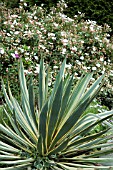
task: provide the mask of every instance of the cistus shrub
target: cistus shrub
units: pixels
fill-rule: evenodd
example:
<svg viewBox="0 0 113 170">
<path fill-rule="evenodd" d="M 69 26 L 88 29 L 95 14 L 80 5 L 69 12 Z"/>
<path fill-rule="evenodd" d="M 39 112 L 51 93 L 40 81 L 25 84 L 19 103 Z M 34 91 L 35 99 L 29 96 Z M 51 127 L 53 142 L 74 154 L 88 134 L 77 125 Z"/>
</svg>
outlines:
<svg viewBox="0 0 113 170">
<path fill-rule="evenodd" d="M 107 23 L 112 29 L 113 30 L 113 1 L 109 0 L 108 1 L 104 0 L 97 0 L 93 1 L 89 0 L 66 0 L 66 1 L 68 4 L 68 8 L 66 10 L 66 14 L 72 17 L 73 16 L 79 12 L 77 11 L 83 12 L 81 13 L 85 13 L 85 19 L 88 19 L 97 21 L 98 24 L 103 25 L 105 23 Z M 113 32 L 112 30 L 112 35 L 113 33 Z"/>
<path fill-rule="evenodd" d="M 113 1 L 107 0 L 109 1 L 103 0 L 97 0 L 93 1 L 87 0 L 66 0 L 64 1 L 68 4 L 68 8 L 63 12 L 67 15 L 72 18 L 73 17 L 78 14 L 78 11 L 85 13 L 85 19 L 89 19 L 95 21 L 100 25 L 104 25 L 104 23 L 107 23 L 112 29 L 113 30 Z M 55 6 L 58 2 L 58 0 L 55 0 L 54 2 L 51 0 L 25 0 L 26 3 L 27 1 L 30 5 L 34 5 L 36 4 L 40 6 L 41 6 L 42 3 L 46 8 L 49 12 L 50 7 Z M 112 32 L 113 35 L 113 31 Z"/>
<path fill-rule="evenodd" d="M 100 75 L 105 73 L 106 77 L 113 77 L 113 65 L 112 61 L 113 53 L 113 42 L 110 38 L 109 32 L 111 31 L 110 27 L 106 23 L 103 27 L 97 24 L 96 21 L 84 20 L 84 14 L 80 13 L 73 18 L 73 19 L 64 14 L 63 10 L 67 8 L 67 4 L 62 1 L 58 3 L 56 8 L 54 7 L 51 8 L 49 14 L 47 14 L 45 8 L 37 6 L 32 6 L 28 12 L 25 8 L 28 4 L 22 1 L 19 5 L 19 8 L 9 9 L 4 6 L 3 5 L 1 10 L 2 12 L 1 39 L 1 68 L 1 73 L 3 77 L 9 77 L 12 81 L 13 86 L 18 84 L 18 79 L 16 79 L 17 71 L 18 59 L 22 57 L 25 67 L 26 75 L 32 74 L 37 75 L 39 68 L 39 61 L 42 55 L 44 58 L 46 63 L 56 70 L 59 66 L 62 60 L 66 57 L 67 59 L 67 66 L 73 74 L 74 73 L 75 78 L 79 78 L 83 72 L 90 72 L 94 71 L 95 78 Z M 113 87 L 110 79 L 107 79 L 105 86 L 106 89 L 112 91 Z M 51 75 L 54 80 L 54 75 L 52 72 Z M 103 90 L 102 92 L 102 93 L 106 90 Z"/>
<path fill-rule="evenodd" d="M 97 21 L 98 24 L 103 25 L 103 23 L 107 23 L 112 29 L 113 31 L 113 1 L 107 0 L 109 1 L 103 0 L 97 0 L 93 1 L 87 0 L 66 0 L 64 1 L 68 4 L 68 8 L 63 12 L 67 15 L 72 18 L 73 16 L 78 14 L 78 11 L 85 13 L 85 19 L 89 19 L 92 20 Z M 6 6 L 10 8 L 18 7 L 19 6 L 19 2 L 23 2 L 29 4 L 27 5 L 34 6 L 36 4 L 38 6 L 44 5 L 42 6 L 46 7 L 47 11 L 49 11 L 52 6 L 56 6 L 59 1 L 59 0 L 25 0 L 15 0 L 17 1 L 11 0 L 1 0 L 0 2 L 5 2 Z M 113 36 L 113 32 L 112 30 L 112 34 Z"/>
</svg>

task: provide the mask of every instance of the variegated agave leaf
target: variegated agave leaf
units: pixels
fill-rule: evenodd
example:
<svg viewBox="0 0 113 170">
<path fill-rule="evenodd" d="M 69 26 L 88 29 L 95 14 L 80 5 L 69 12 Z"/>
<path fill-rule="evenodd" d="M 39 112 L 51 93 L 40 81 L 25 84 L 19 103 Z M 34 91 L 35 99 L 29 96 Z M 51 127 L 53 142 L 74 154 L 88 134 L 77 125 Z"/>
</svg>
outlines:
<svg viewBox="0 0 113 170">
<path fill-rule="evenodd" d="M 13 96 L 9 87 L 9 95 L 7 94 L 4 83 L 2 81 L 2 85 L 6 103 L 11 113 L 10 115 L 8 111 L 4 106 L 4 111 L 6 115 L 9 120 L 10 124 L 0 124 L 0 170 L 21 170 L 25 169 L 38 170 L 70 170 L 80 168 L 89 168 L 104 169 L 112 167 L 110 166 L 105 166 L 104 163 L 107 162 L 113 162 L 113 158 L 107 158 L 100 157 L 109 153 L 113 153 L 112 149 L 105 150 L 100 148 L 106 148 L 109 144 L 113 149 L 113 143 L 108 144 L 107 140 L 113 136 L 110 125 L 109 128 L 94 134 L 89 132 L 98 124 L 103 122 L 106 123 L 106 120 L 113 116 L 113 110 L 102 113 L 96 116 L 93 114 L 88 114 L 83 117 L 83 113 L 92 101 L 97 95 L 100 89 L 103 84 L 103 75 L 97 79 L 93 85 L 89 88 L 89 83 L 93 75 L 88 73 L 85 75 L 83 75 L 76 85 L 73 88 L 73 76 L 66 75 L 66 78 L 64 74 L 65 70 L 66 61 L 65 59 L 58 74 L 55 81 L 53 89 L 49 97 L 48 90 L 49 72 L 45 73 L 43 58 L 40 63 L 39 84 L 39 90 L 38 88 L 39 95 L 38 102 L 38 106 L 35 106 L 35 96 L 33 88 L 33 81 L 31 77 L 29 87 L 27 85 L 24 73 L 24 68 L 21 60 L 20 65 L 20 69 L 19 73 L 21 94 L 21 102 L 18 102 Z"/>
</svg>

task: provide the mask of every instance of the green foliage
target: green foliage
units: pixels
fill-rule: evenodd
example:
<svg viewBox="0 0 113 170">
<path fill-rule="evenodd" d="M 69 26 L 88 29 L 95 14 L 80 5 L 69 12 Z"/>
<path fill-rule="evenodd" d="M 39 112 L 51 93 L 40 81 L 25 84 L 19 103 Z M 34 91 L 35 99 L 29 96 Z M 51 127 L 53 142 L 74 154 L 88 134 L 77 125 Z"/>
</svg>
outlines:
<svg viewBox="0 0 113 170">
<path fill-rule="evenodd" d="M 1 123 L 4 116 L 3 115 L 3 106 L 1 104 L 0 109 L 0 123 Z"/>
<path fill-rule="evenodd" d="M 94 100 L 86 110 L 84 113 L 84 115 L 89 114 L 87 113 L 91 113 L 95 114 L 104 112 L 109 110 L 106 106 L 102 106 L 97 100 Z M 104 124 L 100 124 L 99 126 L 99 124 L 93 129 L 92 133 L 98 132 L 105 129 L 106 128 L 106 124 L 102 123 Z"/>
<path fill-rule="evenodd" d="M 29 3 L 30 6 L 32 6 L 36 4 L 38 6 L 44 5 L 42 6 L 47 7 L 45 8 L 49 10 L 50 8 L 51 7 L 56 6 L 56 4 L 60 1 L 58 0 L 54 0 L 54 2 L 51 0 L 25 0 L 25 2 Z"/>
<path fill-rule="evenodd" d="M 5 121 L 9 126 L 10 124 L 10 122 L 7 117 L 4 111 L 4 107 L 6 107 L 4 105 L 0 105 L 0 122 L 2 125 Z M 10 115 L 10 111 L 7 107 L 7 109 Z"/>
<path fill-rule="evenodd" d="M 58 0 L 54 0 L 54 2 L 51 0 L 9 0 L 11 1 L 7 0 L 0 0 L 0 3 L 4 3 L 5 4 L 7 8 L 13 8 L 17 7 L 18 9 L 19 5 L 20 2 L 27 3 L 28 6 L 34 6 L 36 4 L 38 6 L 44 5 L 43 6 L 45 7 L 47 7 L 45 8 L 49 10 L 50 8 L 51 7 L 57 4 L 58 2 Z M 28 8 L 29 10 L 29 7 Z"/>
<path fill-rule="evenodd" d="M 3 2 L 5 4 L 7 8 L 15 8 L 19 6 L 19 4 L 20 0 L 9 0 L 11 1 L 7 0 L 0 0 L 1 6 Z"/>
<path fill-rule="evenodd" d="M 3 6 L 1 8 L 2 15 L 1 26 L 2 31 L 1 32 L 2 37 L 1 40 L 2 41 L 0 50 L 1 52 L 1 61 L 0 70 L 1 74 L 4 78 L 8 78 L 12 81 L 11 85 L 13 90 L 13 94 L 18 95 L 15 89 L 19 88 L 18 87 L 18 80 L 17 76 L 18 72 L 18 59 L 22 57 L 25 67 L 26 75 L 34 74 L 34 79 L 37 76 L 39 68 L 39 61 L 42 55 L 45 59 L 46 65 L 50 65 L 52 69 L 56 69 L 56 73 L 60 62 L 66 57 L 67 59 L 67 68 L 70 72 L 74 73 L 74 78 L 79 79 L 80 75 L 84 72 L 90 72 L 94 71 L 95 79 L 101 74 L 106 73 L 106 79 L 108 80 L 105 85 L 106 88 L 103 89 L 102 94 L 104 94 L 104 99 L 107 94 L 108 90 L 111 95 L 110 97 L 110 101 L 113 101 L 112 89 L 113 89 L 111 78 L 113 77 L 113 64 L 112 60 L 113 54 L 113 42 L 110 38 L 108 33 L 111 29 L 108 27 L 102 27 L 96 24 L 96 22 L 88 20 L 88 21 L 83 20 L 84 14 L 79 14 L 73 19 L 66 16 L 63 12 L 66 8 L 66 4 L 62 2 L 58 3 L 56 8 L 51 8 L 48 15 L 43 7 L 33 6 L 29 11 L 25 9 L 27 4 L 24 1 L 19 4 L 19 8 L 14 9 L 10 10 Z M 51 72 L 50 76 L 54 79 L 55 74 Z M 51 87 L 53 81 L 50 81 Z M 76 68 L 76 73 L 74 72 Z"/>
<path fill-rule="evenodd" d="M 112 29 L 113 30 L 113 1 L 107 0 L 109 1 L 101 0 L 97 0 L 93 1 L 87 0 L 66 0 L 66 1 L 68 4 L 68 8 L 66 9 L 66 13 L 67 15 L 73 17 L 71 16 L 77 15 L 78 11 L 83 12 L 81 13 L 85 13 L 85 19 L 89 19 L 95 21 L 97 21 L 98 24 L 103 25 L 105 24 L 103 23 L 107 23 Z"/>
<path fill-rule="evenodd" d="M 91 1 L 89 0 L 66 0 L 64 1 L 68 4 L 68 8 L 65 10 L 65 14 L 69 16 L 69 17 L 73 17 L 78 14 L 78 11 L 85 13 L 85 17 L 86 21 L 88 19 L 95 21 L 100 25 L 104 25 L 104 23 L 108 24 L 112 29 L 113 30 L 113 2 L 109 0 L 110 1 L 100 0 Z M 22 1 L 26 3 L 30 6 L 34 6 L 36 4 L 37 6 L 41 6 L 43 4 L 44 8 L 45 6 L 48 11 L 49 11 L 51 7 L 56 6 L 59 1 L 57 0 L 24 0 Z M 1 2 L 5 2 L 6 6 L 11 8 L 18 7 L 20 2 L 19 0 L 13 1 L 15 0 L 1 0 Z M 113 31 L 111 32 L 113 33 Z"/>
<path fill-rule="evenodd" d="M 65 76 L 65 72 L 66 60 L 63 62 L 60 70 L 56 77 L 56 81 L 50 95 L 48 92 L 48 82 L 49 84 L 48 74 L 45 69 L 43 59 L 40 62 L 39 82 L 38 91 L 38 105 L 36 106 L 34 102 L 35 100 L 35 94 L 33 88 L 33 80 L 31 77 L 30 82 L 28 88 L 27 86 L 22 61 L 20 62 L 19 79 L 20 81 L 21 101 L 17 101 L 13 96 L 9 87 L 8 89 L 9 95 L 7 94 L 4 83 L 2 85 L 3 90 L 7 107 L 8 107 L 11 112 L 11 116 L 8 110 L 4 108 L 5 113 L 10 122 L 10 126 L 6 123 L 0 125 L 0 169 L 3 170 L 13 169 L 11 170 L 19 169 L 26 170 L 30 168 L 32 170 L 54 170 L 59 169 L 63 170 L 65 169 L 70 170 L 78 168 L 94 168 L 98 169 L 103 168 L 112 168 L 112 166 L 106 165 L 102 165 L 107 162 L 111 163 L 113 160 L 113 158 L 101 158 L 99 157 L 113 152 L 111 149 L 103 150 L 99 150 L 108 146 L 107 140 L 113 135 L 113 129 L 106 129 L 97 133 L 89 133 L 94 129 L 96 125 L 102 123 L 109 118 L 113 117 L 113 110 L 100 113 L 96 115 L 92 113 L 86 114 L 88 115 L 83 115 L 84 112 L 89 105 L 97 95 L 99 91 L 103 84 L 103 76 L 100 76 L 88 89 L 88 84 L 89 84 L 93 74 L 89 73 L 83 75 L 74 87 L 72 86 L 73 82 L 73 76 Z M 111 142 L 109 145 L 111 148 L 113 145 Z"/>
</svg>

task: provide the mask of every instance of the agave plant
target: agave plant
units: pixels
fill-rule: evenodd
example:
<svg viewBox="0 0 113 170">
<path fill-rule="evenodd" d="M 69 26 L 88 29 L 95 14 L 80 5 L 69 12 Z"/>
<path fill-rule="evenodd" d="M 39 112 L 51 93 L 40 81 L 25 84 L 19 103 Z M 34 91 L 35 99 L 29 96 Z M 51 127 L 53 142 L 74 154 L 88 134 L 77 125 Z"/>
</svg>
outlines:
<svg viewBox="0 0 113 170">
<path fill-rule="evenodd" d="M 27 169 L 32 170 L 76 170 L 78 167 L 83 168 L 94 168 L 99 169 L 110 168 L 110 166 L 104 166 L 103 163 L 108 162 L 112 162 L 113 158 L 102 158 L 101 156 L 106 154 L 113 153 L 113 149 L 106 149 L 108 150 L 100 149 L 108 146 L 106 141 L 111 137 L 112 133 L 109 128 L 94 134 L 90 133 L 97 124 L 101 123 L 109 118 L 113 115 L 113 110 L 102 113 L 97 116 L 90 113 L 86 115 L 82 114 L 92 101 L 97 95 L 100 89 L 103 84 L 103 75 L 96 80 L 93 85 L 89 87 L 89 83 L 93 75 L 88 73 L 83 75 L 76 85 L 72 85 L 74 84 L 73 76 L 66 75 L 66 78 L 64 74 L 65 70 L 66 61 L 65 59 L 58 74 L 51 93 L 48 90 L 49 72 L 45 73 L 44 63 L 43 58 L 40 63 L 39 84 L 38 92 L 39 96 L 38 101 L 38 105 L 36 106 L 34 90 L 33 89 L 33 81 L 31 77 L 28 88 L 26 83 L 22 61 L 20 63 L 19 77 L 20 82 L 21 96 L 21 100 L 20 102 L 15 99 L 12 94 L 10 88 L 9 89 L 7 94 L 4 83 L 2 85 L 6 103 L 4 107 L 5 114 L 9 120 L 9 124 L 6 123 L 0 124 L 0 170 L 16 170 L 20 169 L 25 170 Z M 113 143 L 110 143 L 111 148 L 113 148 Z M 10 109 L 11 114 L 8 113 Z"/>
</svg>

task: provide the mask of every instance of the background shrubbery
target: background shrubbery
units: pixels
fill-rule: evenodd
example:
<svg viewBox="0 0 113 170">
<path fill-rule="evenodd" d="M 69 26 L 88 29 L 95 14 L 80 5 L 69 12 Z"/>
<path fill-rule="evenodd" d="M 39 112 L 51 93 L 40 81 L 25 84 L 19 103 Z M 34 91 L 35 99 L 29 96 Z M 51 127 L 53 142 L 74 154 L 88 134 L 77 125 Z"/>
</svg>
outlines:
<svg viewBox="0 0 113 170">
<path fill-rule="evenodd" d="M 23 59 L 26 70 L 25 71 L 26 75 L 33 74 L 35 78 L 39 71 L 39 61 L 42 55 L 43 56 L 47 65 L 50 65 L 52 69 L 58 70 L 60 64 L 65 57 L 67 58 L 67 69 L 72 73 L 74 73 L 75 79 L 79 79 L 80 75 L 84 72 L 94 72 L 94 77 L 93 81 L 101 74 L 105 73 L 106 77 L 106 82 L 101 91 L 100 98 L 106 105 L 106 101 L 109 95 L 109 104 L 107 100 L 107 103 L 111 109 L 112 105 L 113 97 L 113 64 L 112 60 L 113 56 L 113 43 L 109 33 L 111 30 L 106 23 L 103 27 L 99 25 L 94 21 L 89 20 L 85 20 L 85 15 L 80 12 L 72 19 L 63 13 L 68 9 L 66 4 L 62 2 L 58 3 L 56 8 L 52 7 L 49 12 L 43 7 L 36 6 L 28 7 L 28 4 L 21 2 L 19 4 L 19 8 L 15 8 L 9 9 L 3 5 L 1 10 L 2 14 L 2 29 L 1 33 L 2 37 L 1 50 L 1 60 L 0 71 L 3 77 L 3 78 L 7 80 L 7 77 L 12 81 L 11 86 L 15 95 L 16 94 L 19 82 L 18 81 L 18 61 L 21 56 Z M 52 71 L 50 76 L 54 78 Z M 50 86 L 53 84 L 50 82 Z M 28 8 L 30 10 L 25 10 Z"/>
<path fill-rule="evenodd" d="M 78 11 L 85 13 L 85 19 L 89 19 L 92 20 L 97 21 L 98 24 L 103 25 L 103 23 L 107 23 L 112 29 L 113 31 L 113 1 L 109 0 L 97 0 L 93 1 L 87 0 L 66 0 L 64 1 L 68 4 L 68 8 L 63 12 L 70 17 L 73 17 L 78 14 Z M 43 4 L 49 12 L 50 7 L 55 6 L 58 2 L 59 0 L 27 0 L 23 0 L 23 1 L 28 3 L 31 7 L 32 6 L 36 4 L 38 5 L 36 6 L 41 6 L 41 4 Z M 14 1 L 14 0 L 5 0 L 4 1 L 8 7 L 18 7 L 19 3 L 19 0 Z M 112 33 L 113 35 L 113 32 Z"/>
<path fill-rule="evenodd" d="M 68 2 L 68 8 L 66 9 L 66 13 L 70 15 L 68 16 L 74 16 L 79 11 L 85 13 L 85 19 L 89 19 L 91 20 L 98 21 L 96 22 L 100 25 L 104 25 L 104 23 L 106 23 L 113 29 L 113 1 L 107 0 L 109 1 L 103 0 L 97 0 L 93 1 L 89 0 L 68 0 L 65 2 Z"/>
</svg>

